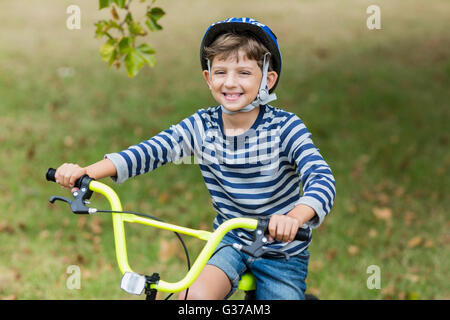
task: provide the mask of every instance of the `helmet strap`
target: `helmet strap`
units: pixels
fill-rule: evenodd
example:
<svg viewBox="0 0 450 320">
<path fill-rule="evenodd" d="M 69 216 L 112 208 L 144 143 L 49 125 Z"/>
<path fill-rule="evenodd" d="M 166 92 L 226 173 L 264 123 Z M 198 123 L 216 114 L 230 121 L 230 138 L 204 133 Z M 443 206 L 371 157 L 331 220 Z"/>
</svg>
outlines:
<svg viewBox="0 0 450 320">
<path fill-rule="evenodd" d="M 211 64 L 209 59 L 205 59 L 207 60 L 207 64 L 209 77 L 210 82 L 212 81 L 211 72 Z"/>
</svg>

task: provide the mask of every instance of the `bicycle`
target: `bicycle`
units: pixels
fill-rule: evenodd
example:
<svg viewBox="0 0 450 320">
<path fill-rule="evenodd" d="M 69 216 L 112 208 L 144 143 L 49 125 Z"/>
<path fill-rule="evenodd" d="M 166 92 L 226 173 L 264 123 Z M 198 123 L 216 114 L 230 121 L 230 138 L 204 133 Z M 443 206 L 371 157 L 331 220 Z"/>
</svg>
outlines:
<svg viewBox="0 0 450 320">
<path fill-rule="evenodd" d="M 164 222 L 160 219 L 147 214 L 129 211 L 123 211 L 120 199 L 114 190 L 106 184 L 97 181 L 85 174 L 75 182 L 75 187 L 80 190 L 73 192 L 73 200 L 59 196 L 52 196 L 49 200 L 51 204 L 58 200 L 69 204 L 73 213 L 78 214 L 112 213 L 112 218 L 116 257 L 119 269 L 122 275 L 121 288 L 129 294 L 141 295 L 145 290 L 146 300 L 155 300 L 157 291 L 171 293 L 166 299 L 170 298 L 172 294 L 189 288 L 213 254 L 228 245 L 217 248 L 224 235 L 232 229 L 241 228 L 254 230 L 255 239 L 252 244 L 247 246 L 236 244 L 232 244 L 235 249 L 257 258 L 266 254 L 279 255 L 288 260 L 289 256 L 283 251 L 272 249 L 268 249 L 264 247 L 268 240 L 265 236 L 269 220 L 265 218 L 254 219 L 250 218 L 232 218 L 221 225 L 213 232 L 188 228 Z M 175 232 L 182 244 L 187 258 L 188 271 L 184 278 L 173 283 L 162 280 L 159 274 L 145 275 L 134 272 L 128 262 L 124 222 L 137 223 Z M 191 267 L 187 249 L 182 239 L 179 235 L 180 233 L 206 241 L 206 243 Z M 243 274 L 239 283 L 238 289 L 244 291 L 246 300 L 255 300 L 256 281 L 251 272 Z M 86 207 L 94 191 L 103 195 L 109 202 L 112 210 L 102 210 Z M 295 239 L 303 241 L 310 239 L 310 231 L 300 228 Z M 49 168 L 46 174 L 46 180 L 55 182 L 55 169 Z M 318 299 L 311 295 L 306 295 L 306 299 Z"/>
</svg>

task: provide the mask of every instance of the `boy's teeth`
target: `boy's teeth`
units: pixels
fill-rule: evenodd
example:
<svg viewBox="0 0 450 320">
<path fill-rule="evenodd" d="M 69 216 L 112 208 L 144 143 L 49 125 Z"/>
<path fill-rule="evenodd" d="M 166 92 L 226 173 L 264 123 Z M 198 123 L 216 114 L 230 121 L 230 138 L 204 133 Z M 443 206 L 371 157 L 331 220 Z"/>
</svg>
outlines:
<svg viewBox="0 0 450 320">
<path fill-rule="evenodd" d="M 239 93 L 235 94 L 223 93 L 225 94 L 223 94 L 225 98 L 229 101 L 236 101 L 240 99 L 240 96 L 243 95 Z"/>
</svg>

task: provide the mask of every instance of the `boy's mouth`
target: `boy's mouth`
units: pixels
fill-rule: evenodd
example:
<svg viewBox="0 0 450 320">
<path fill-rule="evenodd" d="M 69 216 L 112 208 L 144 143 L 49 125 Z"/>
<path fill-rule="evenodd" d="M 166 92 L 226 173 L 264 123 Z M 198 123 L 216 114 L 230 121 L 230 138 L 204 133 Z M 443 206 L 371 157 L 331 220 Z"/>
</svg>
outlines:
<svg viewBox="0 0 450 320">
<path fill-rule="evenodd" d="M 242 95 L 242 93 L 222 93 L 226 100 L 231 102 L 234 101 L 238 100 Z"/>
</svg>

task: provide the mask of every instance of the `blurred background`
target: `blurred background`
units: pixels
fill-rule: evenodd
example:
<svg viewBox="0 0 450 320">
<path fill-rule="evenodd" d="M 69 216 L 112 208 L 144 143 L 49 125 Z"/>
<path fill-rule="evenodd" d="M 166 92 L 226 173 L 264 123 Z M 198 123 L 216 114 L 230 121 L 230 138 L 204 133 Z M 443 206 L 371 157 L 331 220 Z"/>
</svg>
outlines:
<svg viewBox="0 0 450 320">
<path fill-rule="evenodd" d="M 110 215 L 74 216 L 64 203 L 48 204 L 50 195 L 70 196 L 69 192 L 45 180 L 46 169 L 69 161 L 85 166 L 101 159 L 105 153 L 119 151 L 148 138 L 203 108 L 215 105 L 202 77 L 198 54 L 202 34 L 211 23 L 229 17 L 252 17 L 269 26 L 276 34 L 283 53 L 283 71 L 273 105 L 298 114 L 311 132 L 313 140 L 332 169 L 337 182 L 337 196 L 333 210 L 313 236 L 307 291 L 323 299 L 450 299 L 450 284 L 446 273 L 450 268 L 449 198 L 450 42 L 450 4 L 447 0 L 367 1 L 362 0 L 206 1 L 156 1 L 167 13 L 159 22 L 165 28 L 144 38 L 157 51 L 154 69 L 145 68 L 133 79 L 127 77 L 125 69 L 109 69 L 99 56 L 99 48 L 106 40 L 96 40 L 94 22 L 111 16 L 108 10 L 98 11 L 98 1 L 80 0 L 51 0 L 31 1 L 2 1 L 0 13 L 0 299 L 135 299 L 119 289 L 121 276 L 115 258 Z M 198 166 L 170 164 L 116 187 L 109 178 L 102 181 L 114 187 L 122 199 L 124 209 L 145 212 L 183 226 L 211 231 L 215 215 Z M 173 234 L 142 226 L 126 225 L 130 265 L 136 271 L 149 274 L 159 272 L 166 281 L 178 281 L 185 274 L 186 266 L 182 248 Z M 81 30 L 68 30 L 66 8 L 73 3 L 81 8 Z M 369 30 L 366 25 L 368 5 L 377 4 L 381 10 L 381 30 Z M 80 289 L 68 289 L 71 265 L 78 266 L 81 273 Z M 369 289 L 370 266 L 380 267 L 380 288 Z M 203 245 L 202 241 L 185 237 L 193 260 Z M 108 209 L 108 204 L 99 196 L 93 196 L 93 207 Z M 238 292 L 232 299 L 243 298 Z"/>
</svg>

